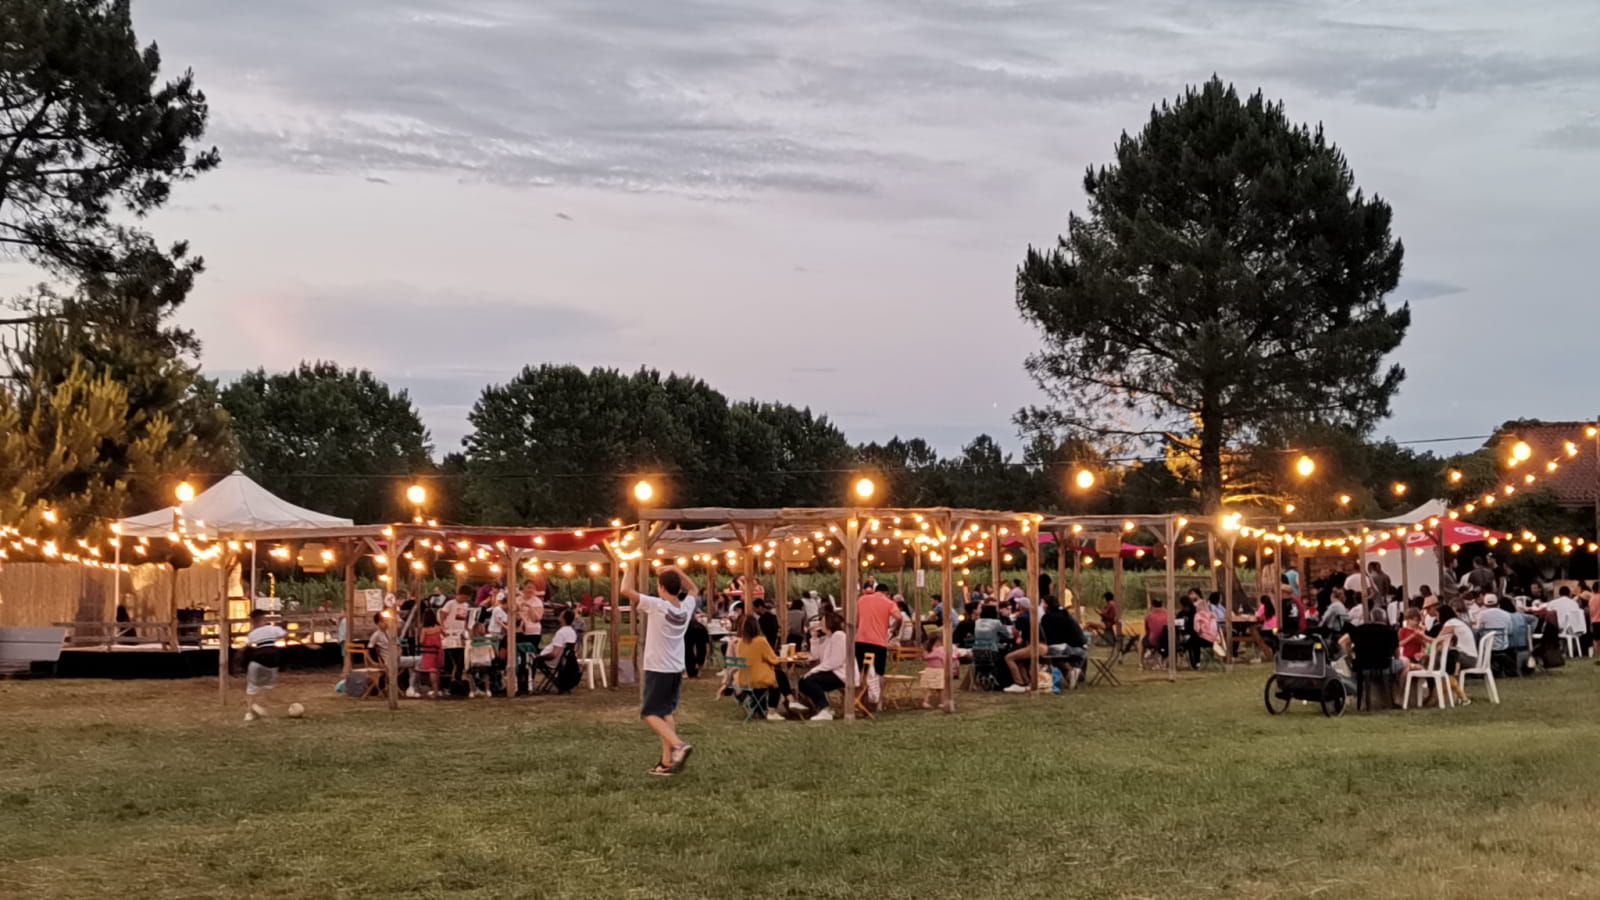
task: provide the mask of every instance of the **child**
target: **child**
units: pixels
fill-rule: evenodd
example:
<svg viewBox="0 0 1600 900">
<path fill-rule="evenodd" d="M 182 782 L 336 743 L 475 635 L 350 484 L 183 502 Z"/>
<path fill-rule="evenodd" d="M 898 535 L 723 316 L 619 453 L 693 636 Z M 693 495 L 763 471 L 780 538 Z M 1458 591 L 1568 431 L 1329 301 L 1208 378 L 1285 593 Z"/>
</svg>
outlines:
<svg viewBox="0 0 1600 900">
<path fill-rule="evenodd" d="M 267 612 L 259 609 L 251 611 L 250 618 L 251 629 L 246 638 L 246 712 L 244 718 L 247 723 L 268 715 L 257 699 L 265 692 L 276 686 L 279 667 L 279 643 L 287 637 L 287 631 L 280 626 L 267 623 Z"/>
<path fill-rule="evenodd" d="M 441 673 L 444 667 L 443 630 L 440 626 L 436 612 L 432 609 L 423 609 L 422 614 L 422 627 L 420 639 L 421 659 L 417 672 L 427 676 L 430 687 L 428 697 L 437 699 L 439 695 Z"/>
<path fill-rule="evenodd" d="M 959 677 L 958 662 L 945 656 L 942 631 L 936 630 L 928 634 L 924 640 L 924 657 L 925 667 L 921 676 L 921 686 L 928 692 L 922 705 L 926 709 L 931 709 L 944 704 L 944 694 L 946 682 L 945 672 L 947 661 L 951 669 L 951 678 Z"/>
<path fill-rule="evenodd" d="M 1422 624 L 1422 613 L 1420 609 L 1412 608 L 1404 613 L 1404 623 L 1399 632 L 1400 651 L 1402 659 L 1406 661 L 1411 668 L 1419 666 L 1419 660 L 1425 652 L 1428 638 Z"/>
<path fill-rule="evenodd" d="M 748 683 L 742 686 L 752 691 L 762 692 L 766 712 L 765 716 L 768 721 L 783 721 L 784 717 L 779 709 L 782 693 L 779 689 L 776 666 L 781 662 L 760 630 L 758 618 L 754 616 L 747 616 L 742 626 L 740 651 L 746 663 L 745 675 Z"/>
</svg>

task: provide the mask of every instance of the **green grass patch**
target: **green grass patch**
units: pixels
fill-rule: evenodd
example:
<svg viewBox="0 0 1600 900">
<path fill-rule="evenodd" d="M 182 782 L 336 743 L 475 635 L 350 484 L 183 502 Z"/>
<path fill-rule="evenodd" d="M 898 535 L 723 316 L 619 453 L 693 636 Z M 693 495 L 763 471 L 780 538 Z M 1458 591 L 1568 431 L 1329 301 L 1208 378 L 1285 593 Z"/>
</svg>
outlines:
<svg viewBox="0 0 1600 900">
<path fill-rule="evenodd" d="M 958 715 L 892 711 L 873 723 L 740 723 L 703 681 L 687 689 L 682 731 L 698 747 L 689 771 L 673 780 L 646 777 L 656 746 L 636 719 L 632 692 L 585 691 L 569 697 L 403 704 L 400 712 L 332 695 L 327 674 L 288 675 L 273 705 L 305 701 L 309 716 L 244 725 L 238 705 L 218 706 L 213 682 L 0 681 L 0 896 L 25 898 L 374 897 L 924 898 L 935 897 L 1396 897 L 1593 896 L 1600 874 L 1592 840 L 1598 671 L 1585 660 L 1546 677 L 1501 683 L 1502 705 L 1324 718 L 1308 706 L 1269 718 L 1259 698 L 1270 667 L 1248 666 L 1168 683 L 1152 675 L 1054 698 L 960 694 Z"/>
</svg>

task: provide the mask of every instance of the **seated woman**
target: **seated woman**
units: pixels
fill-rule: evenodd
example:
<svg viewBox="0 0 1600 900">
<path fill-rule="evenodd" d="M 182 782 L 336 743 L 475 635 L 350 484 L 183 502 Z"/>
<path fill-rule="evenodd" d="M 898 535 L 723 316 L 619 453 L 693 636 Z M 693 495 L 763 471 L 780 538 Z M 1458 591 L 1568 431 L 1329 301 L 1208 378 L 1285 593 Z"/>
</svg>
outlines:
<svg viewBox="0 0 1600 900">
<path fill-rule="evenodd" d="M 984 604 L 974 627 L 973 640 L 973 650 L 1005 650 L 1012 637 L 1012 628 L 1001 620 L 998 608 L 992 604 Z"/>
<path fill-rule="evenodd" d="M 1262 594 L 1256 613 L 1259 624 L 1259 632 L 1263 640 L 1275 654 L 1279 644 L 1278 637 L 1279 620 L 1277 611 L 1270 597 Z"/>
<path fill-rule="evenodd" d="M 843 627 L 843 618 L 830 608 L 822 615 L 812 642 L 812 651 L 816 660 L 810 672 L 799 681 L 799 692 L 819 711 L 810 718 L 814 721 L 826 721 L 835 718 L 826 696 L 829 691 L 843 689 L 847 662 L 847 642 Z M 791 700 L 791 709 L 796 707 Z"/>
<path fill-rule="evenodd" d="M 1449 646 L 1446 666 L 1449 688 L 1464 706 L 1470 702 L 1459 682 L 1459 673 L 1462 668 L 1471 668 L 1477 666 L 1475 638 L 1465 618 L 1457 613 L 1452 606 L 1446 605 L 1439 608 L 1440 631 L 1432 643 Z"/>
<path fill-rule="evenodd" d="M 776 667 L 781 661 L 761 631 L 756 616 L 745 617 L 741 633 L 740 654 L 745 662 L 746 685 L 741 686 L 746 690 L 762 693 L 768 721 L 783 721 L 784 716 L 778 711 L 782 696 Z"/>
</svg>

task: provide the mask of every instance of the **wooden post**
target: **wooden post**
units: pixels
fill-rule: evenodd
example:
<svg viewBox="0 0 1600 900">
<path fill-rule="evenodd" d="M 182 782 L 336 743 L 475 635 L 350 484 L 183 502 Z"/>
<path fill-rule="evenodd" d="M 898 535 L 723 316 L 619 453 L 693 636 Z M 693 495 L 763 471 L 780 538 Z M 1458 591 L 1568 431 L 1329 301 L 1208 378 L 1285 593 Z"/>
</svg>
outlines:
<svg viewBox="0 0 1600 900">
<path fill-rule="evenodd" d="M 231 628 L 228 613 L 229 598 L 228 589 L 228 574 L 236 557 L 225 550 L 220 557 L 222 561 L 222 577 L 220 591 L 220 605 L 218 619 L 219 637 L 218 660 L 218 682 L 219 700 L 224 706 L 227 702 L 227 693 L 229 658 L 231 647 Z"/>
<path fill-rule="evenodd" d="M 398 608 L 390 609 L 385 602 L 384 610 L 386 614 L 382 619 L 383 625 L 390 638 L 385 664 L 387 680 L 386 698 L 389 710 L 397 710 L 399 705 L 398 674 L 398 664 L 399 650 L 396 623 Z M 390 585 L 391 591 L 399 583 L 400 575 L 401 554 L 406 544 L 410 541 L 409 537 L 402 540 L 398 535 L 391 535 L 386 542 L 388 562 L 387 570 L 390 576 Z M 470 638 L 468 644 L 470 654 Z"/>
<path fill-rule="evenodd" d="M 1113 559 L 1113 593 L 1120 601 L 1124 592 L 1124 562 L 1119 545 L 1119 548 Z"/>
<path fill-rule="evenodd" d="M 1176 523 L 1169 517 L 1165 525 L 1166 546 L 1170 549 L 1167 554 L 1166 601 L 1168 605 L 1169 681 L 1176 681 L 1178 652 L 1176 636 L 1176 593 L 1175 550 L 1177 538 Z"/>
<path fill-rule="evenodd" d="M 1063 600 L 1063 608 L 1065 608 L 1064 595 L 1067 585 L 1065 573 L 1066 559 L 1066 544 L 1063 530 L 1057 529 L 1053 534 L 1057 558 L 1056 563 L 1056 584 L 1055 588 L 1057 597 Z M 1079 612 L 1074 614 L 1081 622 L 1083 618 L 1083 602 L 1074 585 L 1074 602 L 1079 608 Z"/>
<path fill-rule="evenodd" d="M 353 541 L 347 540 L 343 542 L 345 558 L 344 577 L 343 631 L 342 652 L 342 681 L 348 691 L 348 678 L 352 670 L 352 662 L 350 649 L 353 637 L 353 622 L 351 614 L 355 598 L 355 572 L 357 553 L 355 549 L 356 545 Z M 254 597 L 250 600 L 253 608 Z"/>
<path fill-rule="evenodd" d="M 949 715 L 955 712 L 953 666 L 953 621 L 961 605 L 954 601 L 954 574 L 948 544 L 949 538 L 958 526 L 947 517 L 943 521 L 943 531 L 940 536 L 942 565 L 941 577 L 944 596 L 944 614 L 941 618 L 942 644 L 945 662 L 944 689 L 945 710 Z"/>
<path fill-rule="evenodd" d="M 990 522 L 990 535 L 989 552 L 991 567 L 991 582 L 997 604 L 1003 600 L 1002 553 L 998 525 Z"/>
<path fill-rule="evenodd" d="M 503 638 L 506 644 L 507 654 L 505 681 L 505 695 L 508 700 L 517 695 L 518 619 L 518 570 L 521 564 L 521 554 L 517 549 L 508 545 L 507 551 L 506 598 L 507 621 Z"/>
<path fill-rule="evenodd" d="M 610 602 L 609 614 L 610 622 L 609 652 L 610 678 L 610 690 L 618 689 L 620 650 L 621 625 L 620 602 L 620 580 L 622 567 L 625 563 L 620 562 L 615 551 L 608 546 L 605 551 L 609 560 L 610 586 L 609 590 Z"/>
<path fill-rule="evenodd" d="M 1033 610 L 1030 616 L 1031 682 L 1028 686 L 1031 694 L 1035 697 L 1039 696 L 1038 684 L 1040 673 L 1040 622 L 1045 608 L 1042 593 L 1039 589 L 1040 562 L 1039 555 L 1041 544 L 1038 531 L 1031 521 L 1024 519 L 1023 527 L 1027 529 L 1024 545 L 1028 555 L 1027 566 L 1028 591 L 1034 595 Z"/>
<path fill-rule="evenodd" d="M 1226 543 L 1228 556 L 1225 561 L 1228 576 L 1224 583 L 1224 623 L 1220 624 L 1223 629 L 1222 637 L 1225 648 L 1224 667 L 1226 672 L 1232 672 L 1233 656 L 1233 643 L 1231 639 L 1231 628 L 1234 584 L 1237 579 L 1235 561 L 1236 532 L 1228 531 Z"/>
<path fill-rule="evenodd" d="M 861 522 L 853 515 L 847 521 L 842 559 L 841 590 L 843 594 L 845 626 L 847 638 L 847 658 L 844 703 L 845 721 L 854 721 L 855 715 L 857 668 L 856 663 L 856 611 L 859 588 Z"/>
<path fill-rule="evenodd" d="M 651 571 L 650 561 L 657 528 L 641 515 L 638 525 L 640 540 L 640 555 L 638 559 L 639 570 L 636 579 L 636 590 L 643 594 L 649 593 L 649 578 Z M 639 605 L 636 601 L 631 608 L 631 621 L 636 638 L 632 660 L 634 665 L 636 685 L 641 703 L 643 699 L 644 681 L 641 662 L 647 627 L 646 617 L 641 614 Z"/>
</svg>

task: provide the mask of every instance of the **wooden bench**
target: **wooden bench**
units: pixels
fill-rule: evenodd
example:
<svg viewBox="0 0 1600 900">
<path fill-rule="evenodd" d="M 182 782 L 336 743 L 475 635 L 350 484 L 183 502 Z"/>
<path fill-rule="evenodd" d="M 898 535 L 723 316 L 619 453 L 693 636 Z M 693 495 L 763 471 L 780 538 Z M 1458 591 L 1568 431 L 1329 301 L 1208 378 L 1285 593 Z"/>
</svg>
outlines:
<svg viewBox="0 0 1600 900">
<path fill-rule="evenodd" d="M 0 674 L 24 674 L 29 672 L 38 664 L 47 664 L 52 670 L 59 660 L 66 632 L 66 628 L 56 627 L 0 627 Z"/>
</svg>

